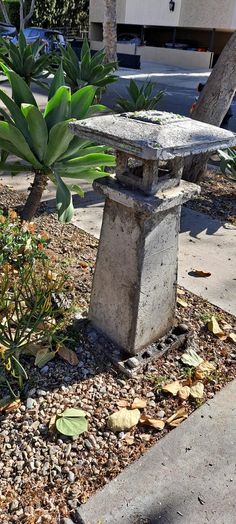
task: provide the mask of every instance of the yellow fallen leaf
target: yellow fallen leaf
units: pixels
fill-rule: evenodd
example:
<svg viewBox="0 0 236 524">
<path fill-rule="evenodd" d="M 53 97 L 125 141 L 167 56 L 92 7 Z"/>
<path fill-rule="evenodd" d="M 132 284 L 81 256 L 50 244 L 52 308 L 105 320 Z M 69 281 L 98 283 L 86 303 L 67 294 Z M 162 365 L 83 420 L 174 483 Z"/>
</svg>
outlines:
<svg viewBox="0 0 236 524">
<path fill-rule="evenodd" d="M 49 424 L 48 423 L 49 430 L 53 430 L 54 429 L 57 417 L 57 415 L 53 415 L 50 419 Z"/>
<path fill-rule="evenodd" d="M 176 419 L 172 422 L 168 424 L 170 425 L 168 426 L 173 427 L 177 427 L 187 418 L 185 417 L 181 417 Z"/>
<path fill-rule="evenodd" d="M 193 276 L 199 277 L 206 278 L 211 276 L 211 273 L 206 271 L 200 270 L 192 270 L 191 273 Z"/>
<path fill-rule="evenodd" d="M 149 434 L 141 434 L 140 437 L 141 440 L 145 442 L 149 442 L 151 438 L 151 435 Z"/>
<path fill-rule="evenodd" d="M 125 408 L 124 408 L 109 416 L 107 420 L 107 424 L 108 428 L 112 430 L 114 432 L 118 432 L 127 431 L 133 427 L 134 426 L 138 424 L 141 414 L 139 410 L 137 409 L 129 410 Z"/>
<path fill-rule="evenodd" d="M 198 399 L 202 399 L 204 395 L 204 386 L 202 382 L 198 382 L 190 388 L 190 394 L 193 398 Z"/>
<path fill-rule="evenodd" d="M 177 295 L 184 295 L 187 293 L 185 291 L 179 288 L 177 288 Z"/>
<path fill-rule="evenodd" d="M 221 338 L 225 336 L 225 332 L 221 329 L 218 323 L 218 322 L 214 316 L 212 316 L 210 321 L 208 323 L 208 330 L 212 333 L 219 338 Z"/>
<path fill-rule="evenodd" d="M 130 403 L 129 402 L 129 401 L 125 399 L 121 399 L 116 402 L 117 406 L 123 408 L 128 407 Z"/>
<path fill-rule="evenodd" d="M 188 306 L 188 303 L 184 300 L 178 297 L 177 298 L 177 304 L 185 308 L 189 307 Z"/>
<path fill-rule="evenodd" d="M 21 400 L 19 399 L 17 399 L 13 401 L 8 397 L 9 398 L 5 397 L 7 398 L 1 400 L 0 405 L 0 412 L 3 411 L 7 413 L 9 413 L 18 409 L 18 408 L 21 404 Z"/>
<path fill-rule="evenodd" d="M 236 333 L 230 333 L 228 336 L 228 337 L 232 342 L 236 344 Z"/>
<path fill-rule="evenodd" d="M 181 400 L 187 400 L 190 395 L 190 387 L 188 386 L 184 386 L 178 391 L 178 395 Z"/>
<path fill-rule="evenodd" d="M 130 435 L 130 433 L 127 433 L 122 440 L 123 441 L 124 441 L 129 445 L 135 444 L 134 443 L 135 439 L 134 436 Z"/>
<path fill-rule="evenodd" d="M 78 364 L 79 362 L 79 360 L 75 352 L 64 345 L 63 345 L 61 346 L 60 346 L 57 352 L 60 357 L 64 360 L 68 362 L 69 364 L 74 366 Z"/>
<path fill-rule="evenodd" d="M 182 421 L 188 417 L 188 413 L 186 409 L 185 408 L 181 408 L 166 420 L 167 424 L 171 426 L 171 427 L 175 427 L 179 425 Z"/>
<path fill-rule="evenodd" d="M 162 391 L 172 394 L 174 396 L 176 396 L 178 392 L 182 387 L 182 383 L 179 381 L 177 380 L 175 381 L 165 385 L 162 387 Z"/>
<path fill-rule="evenodd" d="M 137 409 L 135 408 L 141 409 L 145 408 L 147 405 L 147 400 L 143 399 L 135 398 L 131 406 L 131 409 Z"/>
<path fill-rule="evenodd" d="M 197 380 L 201 380 L 208 376 L 214 371 L 215 371 L 216 367 L 212 362 L 206 361 L 204 361 L 196 368 L 195 373 L 195 377 Z"/>
<path fill-rule="evenodd" d="M 165 425 L 165 423 L 163 420 L 157 419 L 144 415 L 142 415 L 140 419 L 140 423 L 146 425 L 153 427 L 153 428 L 161 430 L 164 429 Z"/>
</svg>

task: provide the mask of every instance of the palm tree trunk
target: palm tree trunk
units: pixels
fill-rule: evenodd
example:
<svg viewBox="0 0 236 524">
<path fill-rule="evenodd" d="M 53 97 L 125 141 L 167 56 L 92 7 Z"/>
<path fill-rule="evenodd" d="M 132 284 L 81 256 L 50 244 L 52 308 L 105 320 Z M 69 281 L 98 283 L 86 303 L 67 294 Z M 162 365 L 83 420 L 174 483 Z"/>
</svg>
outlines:
<svg viewBox="0 0 236 524">
<path fill-rule="evenodd" d="M 22 219 L 27 221 L 31 221 L 35 215 L 40 205 L 42 195 L 47 185 L 48 177 L 43 173 L 38 170 L 35 174 L 33 183 L 29 194 L 21 214 Z"/>
<path fill-rule="evenodd" d="M 106 56 L 105 58 L 107 63 L 113 62 L 117 62 L 117 21 L 116 4 L 116 0 L 104 0 L 105 6 L 104 14 L 103 33 L 103 39 Z"/>
</svg>

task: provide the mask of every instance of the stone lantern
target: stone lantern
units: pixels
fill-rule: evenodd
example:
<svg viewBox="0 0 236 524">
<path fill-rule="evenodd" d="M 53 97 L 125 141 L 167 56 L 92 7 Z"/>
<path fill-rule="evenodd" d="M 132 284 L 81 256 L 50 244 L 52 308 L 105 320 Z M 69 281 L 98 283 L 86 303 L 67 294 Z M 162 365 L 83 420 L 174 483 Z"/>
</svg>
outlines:
<svg viewBox="0 0 236 524">
<path fill-rule="evenodd" d="M 106 196 L 101 235 L 92 290 L 89 317 L 95 327 L 128 353 L 134 355 L 169 331 L 172 326 L 175 316 L 179 234 L 181 205 L 199 193 L 200 189 L 197 185 L 181 180 L 184 158 L 191 155 L 214 151 L 236 145 L 236 138 L 233 133 L 175 114 L 156 111 L 143 112 L 96 117 L 71 124 L 74 133 L 95 143 L 105 144 L 116 151 L 117 165 L 115 177 L 105 177 L 94 181 L 93 188 Z"/>
</svg>

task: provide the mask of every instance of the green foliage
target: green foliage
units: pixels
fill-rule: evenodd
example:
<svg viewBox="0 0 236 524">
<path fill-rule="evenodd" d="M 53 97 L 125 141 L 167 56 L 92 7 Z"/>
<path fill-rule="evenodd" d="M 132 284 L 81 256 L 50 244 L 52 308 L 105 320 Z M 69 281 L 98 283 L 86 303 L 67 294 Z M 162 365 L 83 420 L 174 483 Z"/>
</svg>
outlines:
<svg viewBox="0 0 236 524">
<path fill-rule="evenodd" d="M 55 424 L 57 431 L 64 435 L 69 436 L 78 436 L 88 430 L 88 422 L 86 418 L 86 414 L 83 410 L 72 408 L 68 408 L 62 413 L 57 415 L 56 418 Z"/>
<path fill-rule="evenodd" d="M 233 179 L 231 180 L 236 180 L 236 153 L 235 149 L 231 148 L 228 149 L 223 151 L 224 150 L 219 150 L 218 153 L 220 157 L 221 161 L 220 166 L 223 173 L 231 177 Z"/>
<path fill-rule="evenodd" d="M 39 40 L 35 41 L 32 45 L 27 43 L 23 32 L 21 31 L 19 35 L 18 42 L 17 44 L 2 38 L 0 40 L 0 61 L 25 80 L 26 84 L 29 85 L 33 82 L 43 87 L 48 87 L 42 80 L 49 76 L 48 68 L 51 62 L 51 54 L 40 54 L 43 50 L 45 44 L 41 44 Z"/>
<path fill-rule="evenodd" d="M 0 265 L 9 264 L 17 270 L 23 265 L 27 263 L 32 263 L 36 260 L 47 260 L 47 256 L 44 249 L 48 244 L 48 238 L 45 233 L 41 235 L 36 234 L 34 224 L 30 223 L 21 223 L 21 222 L 15 211 L 9 209 L 8 216 L 4 216 L 2 211 L 0 209 Z"/>
<path fill-rule="evenodd" d="M 0 169 L 13 173 L 26 173 L 31 171 L 45 175 L 54 183 L 57 189 L 56 197 L 59 220 L 64 223 L 69 222 L 73 215 L 73 207 L 71 190 L 82 194 L 82 189 L 76 184 L 68 184 L 63 180 L 68 178 L 92 180 L 108 175 L 103 166 L 115 166 L 115 159 L 112 155 L 106 154 L 104 146 L 96 146 L 88 141 L 73 135 L 69 125 L 75 120 L 83 118 L 91 114 L 91 109 L 96 112 L 96 105 L 92 107 L 97 89 L 93 86 L 86 86 L 71 95 L 71 89 L 64 85 L 64 79 L 61 67 L 57 71 L 51 86 L 49 94 L 49 99 L 43 114 L 40 110 L 28 86 L 21 77 L 6 67 L 2 66 L 11 84 L 13 101 L 0 89 L 0 98 L 4 103 L 7 109 L 4 114 L 6 121 L 0 121 L 0 146 L 2 150 L 2 162 L 0 162 Z M 16 161 L 8 161 L 8 154 L 12 154 L 18 157 Z"/>
<path fill-rule="evenodd" d="M 89 0 L 37 0 L 33 17 L 32 24 L 45 27 L 76 27 L 79 25 L 88 25 Z"/>
<path fill-rule="evenodd" d="M 29 377 L 24 363 L 27 354 L 35 357 L 35 365 L 41 367 L 54 357 L 63 340 L 61 333 L 65 323 L 66 317 L 65 312 L 55 303 L 55 295 L 67 293 L 68 287 L 67 276 L 61 271 L 56 273 L 46 255 L 42 256 L 43 243 L 45 239 L 45 235 L 39 235 L 39 243 L 37 244 L 36 234 L 33 230 L 33 224 L 20 224 L 19 219 L 11 213 L 11 218 L 7 217 L 5 221 L 0 221 L 0 230 L 1 246 L 4 256 L 0 263 L 0 387 L 8 387 L 12 396 L 18 396 L 25 382 Z M 9 242 L 8 234 L 11 238 Z"/>
<path fill-rule="evenodd" d="M 131 80 L 129 86 L 127 89 L 129 97 L 128 99 L 120 97 L 117 101 L 118 109 L 122 111 L 128 112 L 132 112 L 144 110 L 154 110 L 164 95 L 164 91 L 160 91 L 155 95 L 153 95 L 155 84 L 150 81 L 142 84 L 143 85 L 139 88 L 137 84 L 134 80 Z"/>
<path fill-rule="evenodd" d="M 105 89 L 108 84 L 115 82 L 118 78 L 113 73 L 117 67 L 116 63 L 105 64 L 105 53 L 103 50 L 96 52 L 92 57 L 88 41 L 85 37 L 81 51 L 80 63 L 77 56 L 71 46 L 69 46 L 65 49 L 61 47 L 62 59 L 62 64 L 66 77 L 66 82 L 71 88 L 72 92 L 73 92 L 85 85 L 95 85 L 99 90 L 99 94 L 97 91 L 97 96 L 100 96 L 101 92 Z"/>
</svg>

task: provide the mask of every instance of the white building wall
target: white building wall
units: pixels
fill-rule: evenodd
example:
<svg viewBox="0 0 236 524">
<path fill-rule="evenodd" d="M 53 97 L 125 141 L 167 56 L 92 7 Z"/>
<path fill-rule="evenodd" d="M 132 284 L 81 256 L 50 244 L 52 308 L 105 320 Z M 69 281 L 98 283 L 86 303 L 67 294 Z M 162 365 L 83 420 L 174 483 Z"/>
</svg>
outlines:
<svg viewBox="0 0 236 524">
<path fill-rule="evenodd" d="M 181 0 L 175 0 L 175 11 L 170 11 L 169 6 L 169 0 L 126 0 L 125 21 L 126 24 L 144 25 L 149 25 L 172 26 L 174 27 L 179 25 L 179 21 L 181 9 Z"/>
</svg>

